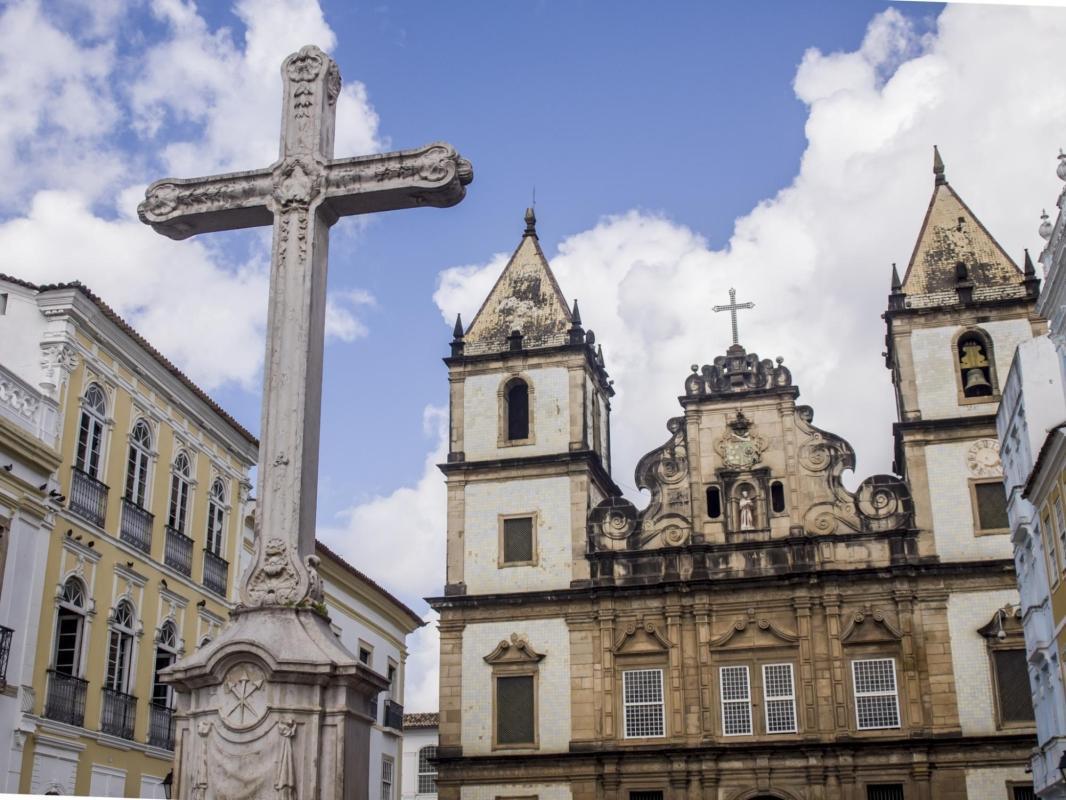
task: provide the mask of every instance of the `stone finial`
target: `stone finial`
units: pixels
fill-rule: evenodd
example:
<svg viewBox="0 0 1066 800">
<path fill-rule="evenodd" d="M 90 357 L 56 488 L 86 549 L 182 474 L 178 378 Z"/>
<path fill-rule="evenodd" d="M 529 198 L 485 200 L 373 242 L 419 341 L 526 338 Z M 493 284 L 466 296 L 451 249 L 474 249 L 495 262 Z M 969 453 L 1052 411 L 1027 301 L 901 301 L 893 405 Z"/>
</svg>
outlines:
<svg viewBox="0 0 1066 800">
<path fill-rule="evenodd" d="M 1058 157 L 1058 164 L 1056 171 L 1057 176 L 1062 180 L 1066 181 L 1066 153 L 1060 148 Z"/>
<path fill-rule="evenodd" d="M 1024 274 L 1026 278 L 1035 276 L 1035 270 L 1028 248 L 1024 248 Z"/>
<path fill-rule="evenodd" d="M 901 281 L 899 276 L 896 263 L 892 262 L 892 270 L 891 289 L 893 293 L 897 293 L 901 291 Z"/>
<path fill-rule="evenodd" d="M 578 305 L 578 301 L 576 298 L 573 303 L 572 312 L 572 321 L 573 325 L 577 326 L 581 326 L 581 319 Z"/>
<path fill-rule="evenodd" d="M 1035 268 L 1027 247 L 1024 252 L 1024 268 L 1023 272 L 1024 276 L 1023 284 L 1026 288 L 1027 296 L 1035 298 L 1039 295 L 1040 289 L 1040 279 L 1037 277 Z"/>
<path fill-rule="evenodd" d="M 1053 231 L 1053 227 L 1050 222 L 1046 209 L 1042 210 L 1041 218 L 1042 222 L 1038 230 L 1039 235 L 1045 240 L 1049 240 Z"/>
<path fill-rule="evenodd" d="M 945 166 L 939 152 L 938 147 L 934 144 L 934 150 L 933 171 L 935 178 L 935 182 L 937 185 L 947 183 L 945 172 Z"/>
<path fill-rule="evenodd" d="M 450 344 L 451 348 L 451 355 L 454 357 L 462 356 L 465 344 L 464 339 L 464 331 L 461 319 L 461 315 L 457 314 L 455 325 L 453 331 L 453 339 Z"/>
<path fill-rule="evenodd" d="M 569 332 L 569 340 L 571 344 L 583 344 L 586 340 L 585 332 L 582 326 L 580 314 L 576 298 L 573 304 L 573 308 L 571 314 L 571 324 Z"/>
<path fill-rule="evenodd" d="M 536 218 L 535 213 L 532 207 L 528 207 L 525 212 L 524 219 L 526 225 L 525 230 L 523 235 L 537 237 L 536 226 Z"/>
</svg>

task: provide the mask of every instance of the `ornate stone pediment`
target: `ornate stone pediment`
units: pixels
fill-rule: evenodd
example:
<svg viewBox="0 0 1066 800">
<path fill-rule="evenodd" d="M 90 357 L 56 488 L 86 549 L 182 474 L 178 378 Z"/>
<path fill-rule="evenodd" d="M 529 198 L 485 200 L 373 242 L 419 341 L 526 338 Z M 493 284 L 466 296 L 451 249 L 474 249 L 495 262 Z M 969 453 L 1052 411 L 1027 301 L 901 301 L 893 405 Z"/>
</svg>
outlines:
<svg viewBox="0 0 1066 800">
<path fill-rule="evenodd" d="M 902 632 L 886 618 L 883 612 L 873 609 L 868 606 L 852 615 L 840 636 L 841 644 L 854 644 L 884 642 L 894 642 L 902 639 Z"/>
<path fill-rule="evenodd" d="M 799 635 L 784 629 L 766 618 L 756 618 L 754 611 L 749 609 L 748 616 L 737 619 L 725 632 L 712 640 L 710 644 L 713 648 L 730 647 L 776 647 L 793 645 L 799 641 Z"/>
<path fill-rule="evenodd" d="M 783 359 L 779 357 L 776 362 L 770 359 L 760 359 L 756 353 L 749 353 L 740 345 L 735 344 L 728 349 L 726 355 L 715 358 L 713 364 L 705 365 L 701 369 L 693 364 L 692 373 L 685 382 L 685 391 L 687 396 L 718 396 L 766 389 L 792 387 L 791 373 L 783 364 Z"/>
<path fill-rule="evenodd" d="M 623 629 L 615 641 L 612 650 L 615 655 L 633 655 L 653 653 L 660 653 L 668 651 L 672 645 L 659 631 L 654 623 L 640 621 L 631 623 Z"/>
<path fill-rule="evenodd" d="M 996 610 L 988 623 L 978 629 L 978 633 L 988 639 L 1001 640 L 1023 636 L 1021 607 L 1008 603 L 1001 608 Z"/>
<path fill-rule="evenodd" d="M 495 649 L 483 659 L 488 663 L 494 665 L 520 663 L 536 663 L 544 659 L 544 654 L 538 653 L 532 648 L 527 639 L 519 634 L 515 633 L 511 635 L 510 640 L 501 640 Z"/>
</svg>

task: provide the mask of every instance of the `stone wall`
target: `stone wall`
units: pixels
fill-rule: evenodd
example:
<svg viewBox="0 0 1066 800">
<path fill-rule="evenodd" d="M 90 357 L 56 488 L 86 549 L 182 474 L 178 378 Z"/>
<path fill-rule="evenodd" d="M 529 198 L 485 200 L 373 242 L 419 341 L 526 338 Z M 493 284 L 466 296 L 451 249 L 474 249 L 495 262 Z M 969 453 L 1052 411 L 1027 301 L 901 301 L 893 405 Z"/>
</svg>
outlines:
<svg viewBox="0 0 1066 800">
<path fill-rule="evenodd" d="M 948 600 L 948 614 L 951 648 L 961 730 L 964 735 L 978 735 L 995 734 L 997 730 L 993 700 L 993 691 L 990 660 L 986 640 L 976 631 L 989 622 L 996 610 L 1008 603 L 1018 604 L 1018 594 L 1014 589 L 965 593 L 953 593 Z"/>
<path fill-rule="evenodd" d="M 568 451 L 570 440 L 569 378 L 567 369 L 563 367 L 545 367 L 513 372 L 471 375 L 466 378 L 463 395 L 464 423 L 464 453 L 467 461 L 490 459 L 523 457 Z M 532 444 L 499 447 L 501 417 L 500 392 L 503 385 L 513 377 L 524 377 L 531 387 L 531 426 Z"/>
</svg>

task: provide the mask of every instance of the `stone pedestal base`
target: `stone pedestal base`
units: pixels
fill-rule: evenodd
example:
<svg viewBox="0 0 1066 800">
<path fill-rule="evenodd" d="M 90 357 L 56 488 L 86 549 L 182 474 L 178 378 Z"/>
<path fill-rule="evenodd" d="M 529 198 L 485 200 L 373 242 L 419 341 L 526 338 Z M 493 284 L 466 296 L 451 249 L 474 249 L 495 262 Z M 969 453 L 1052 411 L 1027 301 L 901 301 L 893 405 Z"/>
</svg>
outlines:
<svg viewBox="0 0 1066 800">
<path fill-rule="evenodd" d="M 368 800 L 369 739 L 376 695 L 387 687 L 387 681 L 361 663 L 341 645 L 325 617 L 308 608 L 267 607 L 234 612 L 231 624 L 209 645 L 167 670 L 166 680 L 176 688 L 174 798 L 186 800 Z"/>
</svg>

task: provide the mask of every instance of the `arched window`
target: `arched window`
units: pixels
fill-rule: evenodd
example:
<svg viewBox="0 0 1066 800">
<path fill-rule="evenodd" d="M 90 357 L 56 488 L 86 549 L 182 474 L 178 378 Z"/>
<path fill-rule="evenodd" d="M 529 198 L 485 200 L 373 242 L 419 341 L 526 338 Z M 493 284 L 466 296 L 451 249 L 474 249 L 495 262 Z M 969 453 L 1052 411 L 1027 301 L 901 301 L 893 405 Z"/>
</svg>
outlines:
<svg viewBox="0 0 1066 800">
<path fill-rule="evenodd" d="M 964 333 L 957 339 L 957 361 L 963 396 L 967 398 L 977 398 L 990 396 L 996 393 L 995 376 L 993 368 L 991 340 L 983 332 L 974 330 Z"/>
<path fill-rule="evenodd" d="M 507 384 L 505 391 L 507 436 L 508 441 L 528 440 L 530 431 L 529 418 L 529 386 L 523 379 L 515 379 Z"/>
<path fill-rule="evenodd" d="M 126 499 L 143 509 L 146 504 L 146 495 L 148 480 L 148 472 L 151 455 L 151 431 L 145 420 L 138 420 L 131 433 L 126 480 Z"/>
<path fill-rule="evenodd" d="M 210 552 L 221 557 L 225 526 L 225 490 L 223 482 L 217 478 L 212 482 L 208 505 L 208 513 L 206 537 L 206 549 Z"/>
<path fill-rule="evenodd" d="M 707 516 L 712 519 L 716 519 L 720 518 L 722 513 L 721 494 L 719 487 L 715 486 L 711 486 L 706 489 L 707 507 Z"/>
<path fill-rule="evenodd" d="M 134 630 L 134 616 L 133 607 L 124 599 L 116 607 L 113 614 L 110 627 L 105 688 L 124 694 L 128 693 L 130 682 L 130 668 Z"/>
<path fill-rule="evenodd" d="M 427 746 L 420 749 L 418 753 L 418 794 L 437 794 L 437 768 L 436 764 L 437 746 Z"/>
<path fill-rule="evenodd" d="M 160 672 L 169 667 L 176 661 L 178 653 L 178 635 L 174 622 L 167 620 L 160 629 L 156 647 L 151 704 L 149 718 L 149 745 L 172 751 L 174 742 L 173 705 L 173 691 L 171 687 L 160 680 Z"/>
<path fill-rule="evenodd" d="M 103 390 L 96 384 L 90 384 L 83 397 L 82 408 L 75 465 L 77 469 L 97 479 L 101 470 L 101 458 L 106 412 L 106 402 Z"/>
<path fill-rule="evenodd" d="M 78 677 L 80 673 L 86 606 L 86 594 L 84 585 L 77 577 L 70 577 L 64 584 L 58 603 L 57 621 L 53 659 L 53 664 L 55 672 L 70 676 Z"/>
<path fill-rule="evenodd" d="M 191 467 L 188 455 L 184 451 L 179 453 L 174 462 L 172 470 L 172 476 L 171 493 L 167 525 L 174 530 L 185 535 L 190 489 Z"/>
</svg>

